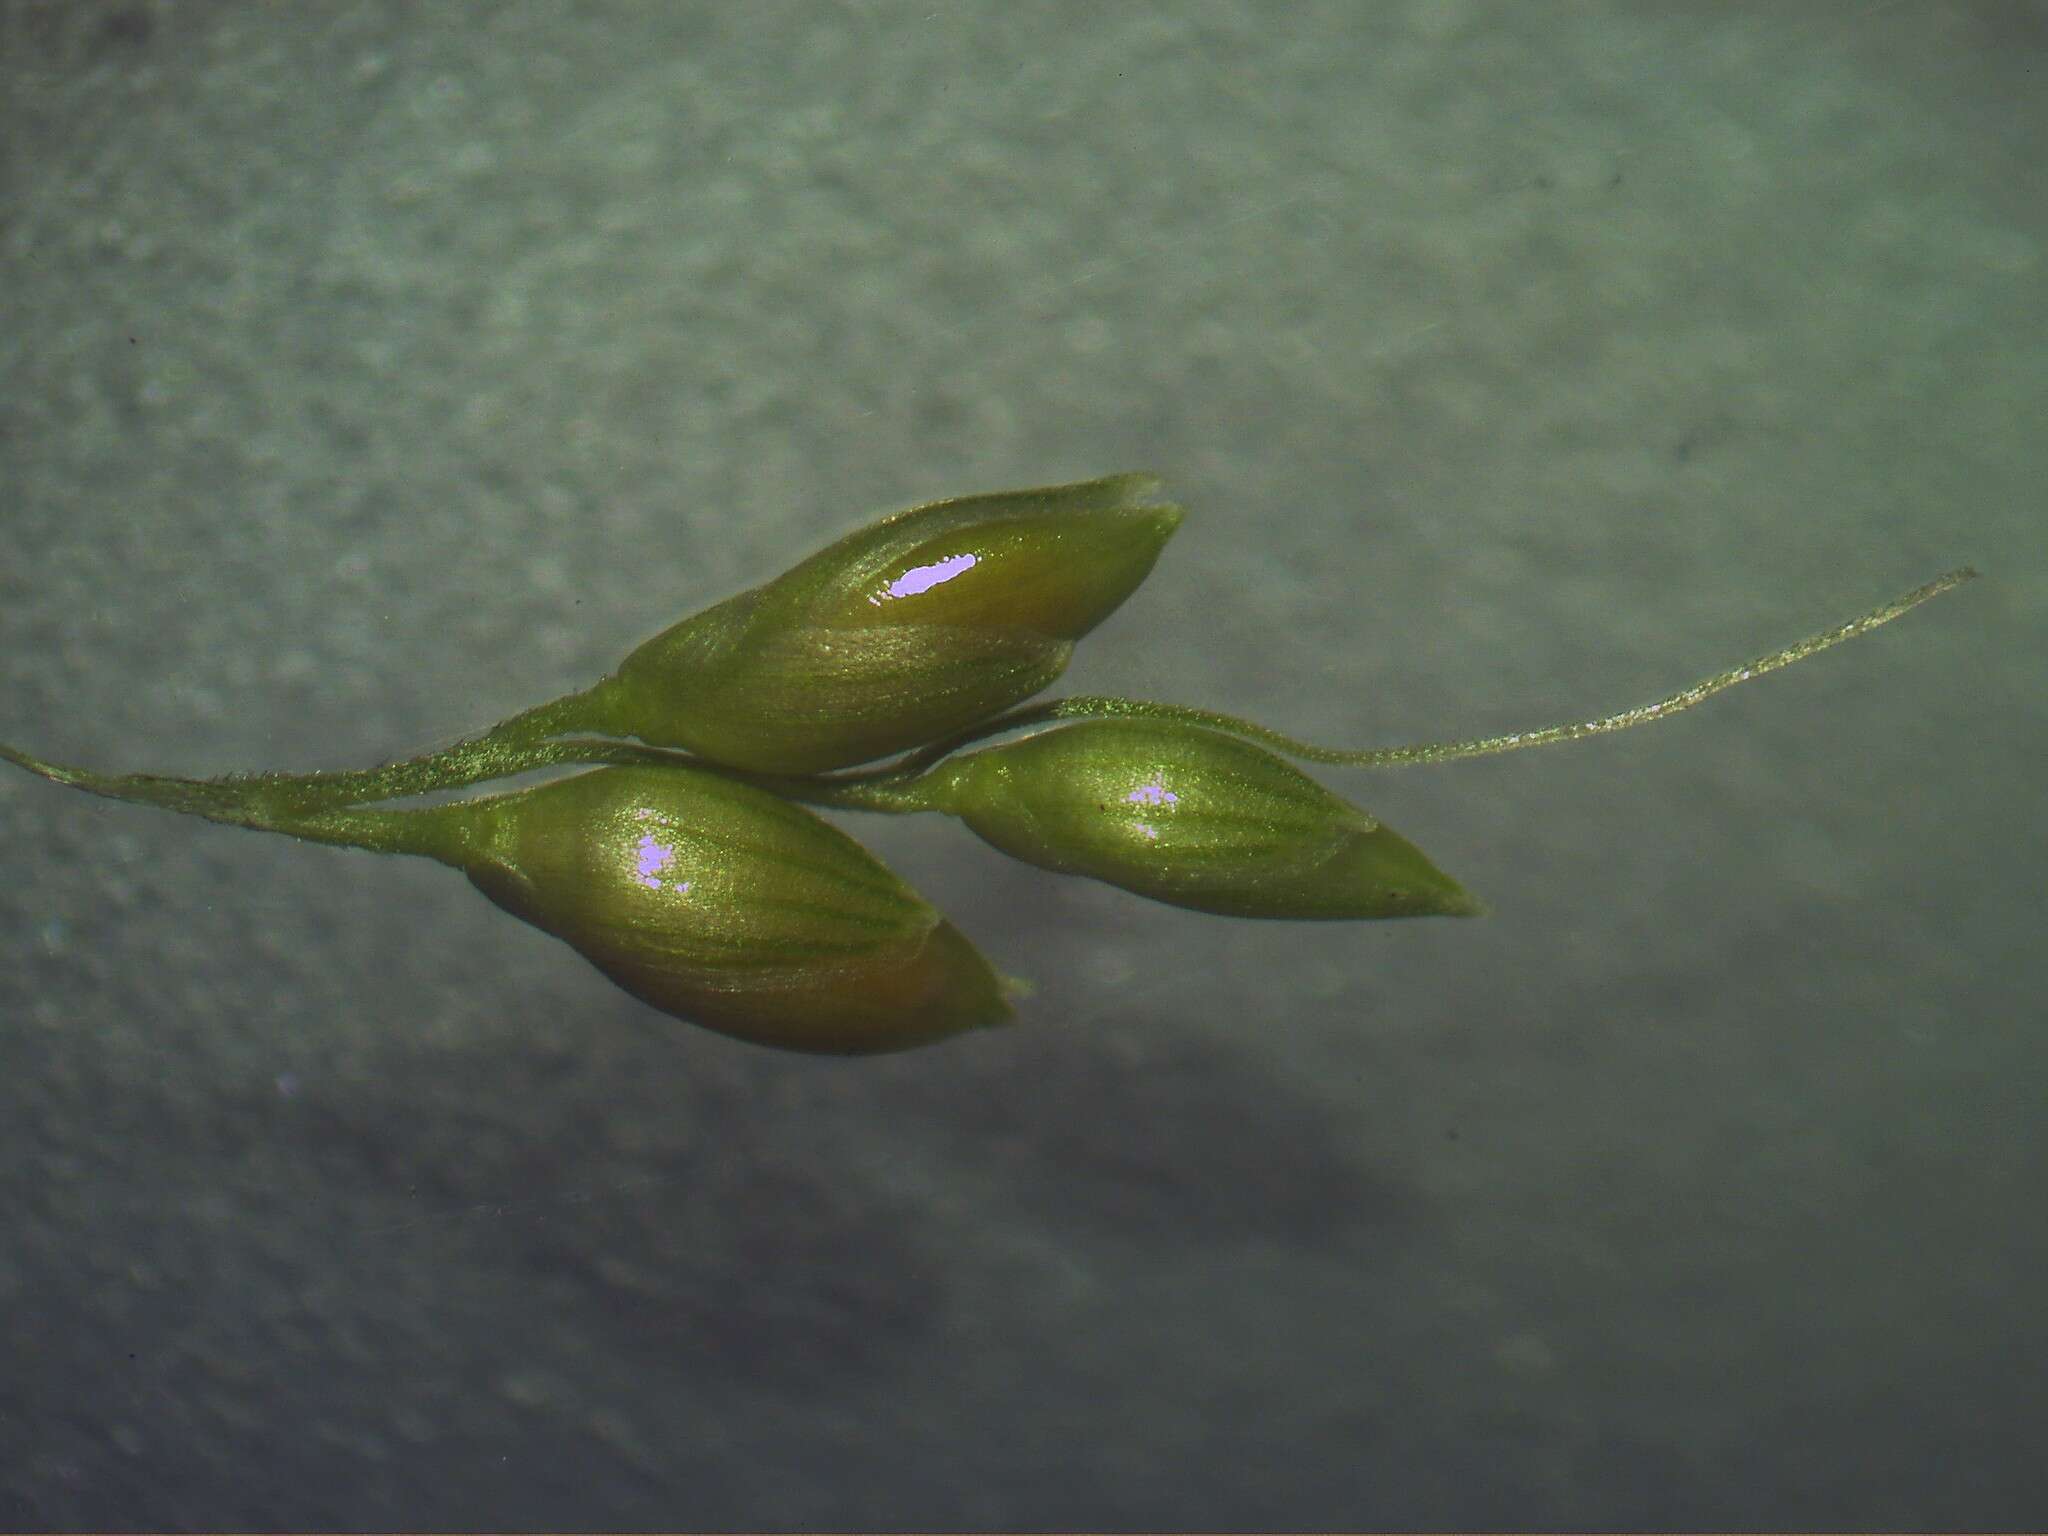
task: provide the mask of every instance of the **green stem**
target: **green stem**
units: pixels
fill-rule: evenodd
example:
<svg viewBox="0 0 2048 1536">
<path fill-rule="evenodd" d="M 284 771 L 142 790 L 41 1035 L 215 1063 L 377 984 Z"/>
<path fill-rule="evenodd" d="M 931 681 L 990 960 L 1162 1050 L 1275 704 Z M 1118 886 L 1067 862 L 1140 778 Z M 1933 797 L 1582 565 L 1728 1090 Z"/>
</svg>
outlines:
<svg viewBox="0 0 2048 1536">
<path fill-rule="evenodd" d="M 1707 678 L 1656 702 L 1593 720 L 1469 740 L 1361 750 L 1321 747 L 1225 713 L 1116 697 L 1081 696 L 1024 706 L 876 768 L 819 776 L 781 776 L 728 768 L 688 754 L 624 741 L 562 736 L 562 731 L 607 729 L 600 686 L 517 714 L 476 738 L 422 757 L 370 770 L 301 774 L 265 773 L 196 780 L 144 774 L 106 775 L 46 762 L 0 744 L 0 757 L 48 779 L 90 792 L 234 825 L 381 851 L 427 851 L 399 844 L 420 835 L 423 824 L 402 819 L 424 813 L 344 811 L 367 802 L 453 789 L 562 764 L 687 764 L 755 785 L 797 802 L 833 808 L 904 814 L 930 809 L 919 781 L 948 756 L 977 742 L 1023 728 L 1063 720 L 1122 717 L 1174 722 L 1226 732 L 1305 761 L 1352 767 L 1383 767 L 1451 761 L 1547 745 L 1617 731 L 1683 712 L 1737 684 L 1793 664 L 1883 625 L 1977 575 L 1962 567 L 1859 617 Z"/>
<path fill-rule="evenodd" d="M 1445 762 L 1554 744 L 1617 731 L 1676 715 L 1735 685 L 1786 667 L 1886 624 L 1932 598 L 1975 578 L 1978 572 L 1968 567 L 1956 569 L 1849 621 L 1703 679 L 1661 700 L 1589 721 L 1568 723 L 1477 739 L 1369 749 L 1330 748 L 1303 741 L 1239 717 L 1203 709 L 1107 696 L 1079 696 L 1024 706 L 877 769 L 838 780 L 885 801 L 890 798 L 891 786 L 916 776 L 954 752 L 978 741 L 1033 725 L 1086 718 L 1132 718 L 1188 724 L 1239 736 L 1300 760 L 1332 765 L 1374 768 Z M 859 804 L 850 797 L 825 803 Z"/>
<path fill-rule="evenodd" d="M 378 810 L 355 807 L 308 811 L 248 791 L 243 785 L 143 774 L 109 775 L 49 762 L 0 744 L 0 757 L 48 780 L 95 795 L 200 817 L 217 823 L 290 836 L 297 839 L 376 852 L 423 855 L 452 863 L 459 844 L 455 822 L 438 808 L 410 811 Z"/>
<path fill-rule="evenodd" d="M 230 775 L 212 782 L 281 810 L 313 811 L 459 788 L 565 759 L 549 755 L 544 744 L 568 731 L 601 730 L 600 686 L 520 712 L 477 736 L 420 757 L 369 769 L 294 774 L 275 772 Z"/>
</svg>

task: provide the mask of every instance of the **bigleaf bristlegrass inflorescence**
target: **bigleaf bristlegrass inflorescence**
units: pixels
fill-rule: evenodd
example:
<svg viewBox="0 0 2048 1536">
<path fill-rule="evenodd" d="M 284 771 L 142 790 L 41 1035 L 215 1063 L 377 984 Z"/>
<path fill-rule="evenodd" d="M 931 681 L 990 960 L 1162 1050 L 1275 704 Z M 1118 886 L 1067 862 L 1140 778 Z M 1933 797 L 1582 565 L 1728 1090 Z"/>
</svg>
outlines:
<svg viewBox="0 0 2048 1536">
<path fill-rule="evenodd" d="M 663 630 L 592 687 L 533 708 L 449 749 L 372 770 L 191 779 L 80 770 L 0 745 L 0 757 L 52 781 L 96 794 L 314 842 L 429 857 L 457 868 L 500 907 L 568 943 L 628 992 L 668 1014 L 765 1046 L 849 1054 L 905 1049 L 1005 1021 L 1021 984 L 1001 979 L 969 939 L 880 861 L 806 807 L 953 815 L 1001 852 L 1045 870 L 1094 878 L 1161 902 L 1224 916 L 1304 920 L 1476 915 L 1481 904 L 1413 845 L 1285 760 L 1362 768 L 1435 763 L 1562 742 L 1646 724 L 1864 633 L 1975 576 L 1959 568 L 1848 622 L 1718 673 L 1654 703 L 1591 720 L 1472 740 L 1361 750 L 1320 747 L 1231 715 L 1150 701 L 1090 696 L 1026 704 L 1063 672 L 1075 645 L 1143 582 L 1183 517 L 1152 476 L 1127 474 L 1071 485 L 965 497 L 908 509 L 863 526 L 772 580 Z M 590 771 L 538 786 L 409 809 L 386 804 L 568 763 Z"/>
</svg>

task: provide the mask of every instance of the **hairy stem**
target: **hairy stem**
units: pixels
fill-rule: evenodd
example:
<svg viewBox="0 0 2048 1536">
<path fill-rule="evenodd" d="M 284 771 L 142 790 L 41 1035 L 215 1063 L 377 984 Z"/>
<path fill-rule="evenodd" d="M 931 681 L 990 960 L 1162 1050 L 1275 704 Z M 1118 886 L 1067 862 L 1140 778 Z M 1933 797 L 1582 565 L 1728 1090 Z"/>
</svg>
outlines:
<svg viewBox="0 0 2048 1536">
<path fill-rule="evenodd" d="M 1549 745 L 1622 730 L 1678 714 L 1735 685 L 1786 667 L 1886 624 L 1932 598 L 1975 578 L 1978 572 L 1966 567 L 1953 570 L 1856 618 L 1703 679 L 1661 700 L 1588 721 L 1567 723 L 1477 739 L 1369 749 L 1332 748 L 1309 743 L 1236 716 L 1195 708 L 1114 697 L 1079 696 L 1022 707 L 859 778 L 878 788 L 923 771 L 968 744 L 1020 728 L 1062 720 L 1121 717 L 1185 723 L 1239 736 L 1300 760 L 1340 766 L 1379 768 L 1451 761 Z"/>
<path fill-rule="evenodd" d="M 443 818 L 433 810 L 391 811 L 351 807 L 322 810 L 298 809 L 239 784 L 142 774 L 110 775 L 44 761 L 17 749 L 0 744 L 0 757 L 51 781 L 103 797 L 137 803 L 247 829 L 277 833 L 302 840 L 380 852 L 444 857 L 450 849 Z"/>
<path fill-rule="evenodd" d="M 526 771 L 550 761 L 576 761 L 549 755 L 545 743 L 567 731 L 585 729 L 590 692 L 572 694 L 520 712 L 475 737 L 413 759 L 364 770 L 324 771 L 302 774 L 271 772 L 231 775 L 207 782 L 242 792 L 249 800 L 278 810 L 311 811 L 453 789 Z"/>
<path fill-rule="evenodd" d="M 590 728 L 589 694 L 570 695 L 516 715 L 479 736 L 423 757 L 368 770 L 301 774 L 265 773 L 196 780 L 146 774 L 108 775 L 52 764 L 0 744 L 0 757 L 55 782 L 94 793 L 239 826 L 361 847 L 373 847 L 367 836 L 397 837 L 377 820 L 403 812 L 340 814 L 348 806 L 441 791 L 564 764 L 686 764 L 756 785 L 793 800 L 826 807 L 906 814 L 926 808 L 913 783 L 937 764 L 967 746 L 1011 731 L 1062 720 L 1123 717 L 1182 723 L 1228 733 L 1305 761 L 1349 767 L 1390 767 L 1491 755 L 1619 731 L 1680 713 L 1735 685 L 1785 667 L 1881 626 L 1977 575 L 1961 567 L 1854 619 L 1708 677 L 1661 700 L 1596 719 L 1468 740 L 1357 750 L 1316 746 L 1230 714 L 1118 697 L 1081 696 L 1024 706 L 876 768 L 816 776 L 771 775 L 728 768 L 682 752 L 624 741 L 559 733 Z"/>
</svg>

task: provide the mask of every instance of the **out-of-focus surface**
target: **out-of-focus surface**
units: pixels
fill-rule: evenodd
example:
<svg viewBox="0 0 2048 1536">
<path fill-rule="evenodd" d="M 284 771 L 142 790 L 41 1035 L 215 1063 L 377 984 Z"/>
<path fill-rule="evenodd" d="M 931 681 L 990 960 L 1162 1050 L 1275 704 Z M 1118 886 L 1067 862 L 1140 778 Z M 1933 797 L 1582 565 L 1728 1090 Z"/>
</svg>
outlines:
<svg viewBox="0 0 2048 1536">
<path fill-rule="evenodd" d="M 362 764 L 436 744 L 595 677 L 644 637 L 896 503 L 1141 467 L 1161 471 L 1192 514 L 1147 587 L 1085 645 L 1069 683 L 1243 711 L 1317 739 L 1362 745 L 1504 730 L 1633 704 L 1971 561 L 1989 578 L 1866 640 L 1637 734 L 1479 764 L 1326 779 L 1414 839 L 1494 909 L 1484 922 L 1292 927 L 1210 920 L 1011 865 L 948 825 L 848 822 L 1036 993 L 1014 1030 L 889 1060 L 815 1061 L 752 1050 L 656 1017 L 438 868 L 294 845 L 0 778 L 0 1526 L 2039 1526 L 2048 1235 L 2040 836 L 2048 457 L 2048 16 L 2039 4 L 713 5 L 8 3 L 0 16 L 0 739 L 93 766 L 191 772 Z"/>
</svg>

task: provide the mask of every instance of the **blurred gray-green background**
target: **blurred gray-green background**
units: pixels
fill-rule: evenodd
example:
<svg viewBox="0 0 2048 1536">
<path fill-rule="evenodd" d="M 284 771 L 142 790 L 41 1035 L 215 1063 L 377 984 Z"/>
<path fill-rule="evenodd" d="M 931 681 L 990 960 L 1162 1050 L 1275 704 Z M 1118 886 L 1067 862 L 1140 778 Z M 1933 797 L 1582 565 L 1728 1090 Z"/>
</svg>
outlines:
<svg viewBox="0 0 2048 1536">
<path fill-rule="evenodd" d="M 2037 3 L 1340 3 L 154 4 L 0 2 L 0 739 L 92 766 L 190 772 L 364 764 L 443 742 L 600 675 L 637 641 L 894 504 L 1143 467 L 1163 473 L 1191 515 L 1147 587 L 1085 646 L 1068 683 L 1242 711 L 1316 739 L 1367 745 L 1503 730 L 1627 706 L 1972 561 L 1988 579 L 1854 645 L 1642 732 L 1520 757 L 1328 781 L 1398 826 L 1493 906 L 1485 922 L 1280 927 L 1200 917 L 1012 865 L 946 824 L 849 822 L 1035 993 L 1018 1028 L 892 1059 L 823 1062 L 754 1050 L 655 1016 L 441 868 L 296 845 L 0 778 L 0 1527 L 2034 1526 L 2048 1519 L 2048 1032 L 2041 918 L 2048 467 L 2048 9 Z"/>
</svg>

